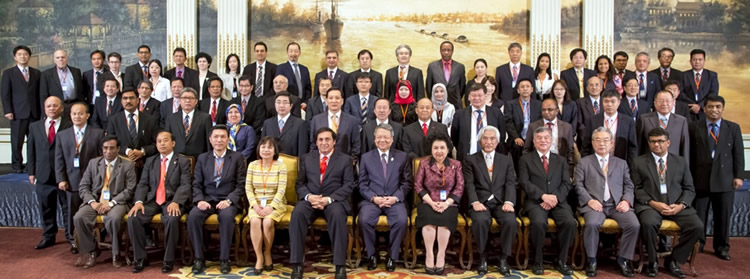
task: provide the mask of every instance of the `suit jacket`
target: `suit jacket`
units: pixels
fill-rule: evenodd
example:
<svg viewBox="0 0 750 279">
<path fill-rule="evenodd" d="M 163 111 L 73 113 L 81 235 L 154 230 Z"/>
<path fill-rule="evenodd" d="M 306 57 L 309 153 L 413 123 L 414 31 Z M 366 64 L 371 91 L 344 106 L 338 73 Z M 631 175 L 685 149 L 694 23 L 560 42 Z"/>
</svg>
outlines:
<svg viewBox="0 0 750 279">
<path fill-rule="evenodd" d="M 558 114 L 557 118 L 571 125 L 572 127 L 573 134 L 576 135 L 578 131 L 578 125 L 580 121 L 579 110 L 576 102 L 572 101 L 568 101 L 567 103 L 563 103 L 562 111 L 558 110 Z"/>
<path fill-rule="evenodd" d="M 107 116 L 107 97 L 103 96 L 95 100 L 95 104 L 92 113 L 92 117 L 90 123 L 94 126 L 101 129 L 107 129 L 110 116 L 113 116 L 123 111 L 121 96 L 118 94 L 113 100 L 111 112 Z"/>
<path fill-rule="evenodd" d="M 526 194 L 524 209 L 528 210 L 541 204 L 543 194 L 551 194 L 557 196 L 558 204 L 557 206 L 570 209 L 567 199 L 569 193 L 572 189 L 568 167 L 568 165 L 563 158 L 556 154 L 549 152 L 548 165 L 549 172 L 545 173 L 541 158 L 536 150 L 522 156 L 519 160 L 519 168 L 518 181 L 522 188 Z"/>
<path fill-rule="evenodd" d="M 639 95 L 639 99 L 647 101 L 649 104 L 653 104 L 656 94 L 662 89 L 661 84 L 661 75 L 650 72 L 646 72 L 645 76 L 646 78 L 646 84 L 644 84 L 645 88 L 645 96 Z M 624 80 L 627 80 L 631 78 L 637 78 L 638 72 L 630 72 L 625 75 Z"/>
<path fill-rule="evenodd" d="M 274 117 L 278 114 L 275 109 L 275 92 L 274 94 L 264 95 L 263 100 L 265 104 L 265 117 L 266 119 Z M 290 100 L 292 104 L 291 110 L 291 114 L 299 118 L 302 118 L 301 111 L 301 103 L 304 101 L 295 95 L 291 95 Z"/>
<path fill-rule="evenodd" d="M 330 197 L 334 203 L 339 203 L 343 205 L 347 212 L 351 212 L 349 199 L 354 187 L 354 178 L 353 163 L 350 156 L 338 150 L 334 150 L 329 159 L 325 174 L 324 174 L 321 180 L 320 163 L 320 153 L 316 151 L 309 152 L 301 157 L 298 164 L 298 174 L 296 182 L 296 191 L 299 202 L 305 202 L 305 198 L 308 194 L 319 195 L 326 197 Z"/>
<path fill-rule="evenodd" d="M 580 148 L 584 145 L 583 141 L 583 137 L 580 135 L 585 135 L 586 130 L 587 126 L 591 126 L 589 123 L 595 114 L 594 109 L 593 103 L 590 97 L 587 96 L 584 98 L 576 100 L 576 105 L 578 109 L 578 115 L 577 136 L 577 144 Z M 598 113 L 603 113 L 602 99 L 600 95 L 598 103 Z"/>
<path fill-rule="evenodd" d="M 669 148 L 669 152 L 685 158 L 686 163 L 690 162 L 689 154 L 690 141 L 688 125 L 688 121 L 683 117 L 672 113 L 670 114 L 666 129 L 669 134 L 669 138 L 671 142 Z M 658 112 L 652 112 L 642 116 L 636 127 L 636 134 L 638 141 L 638 147 L 640 155 L 648 153 L 649 149 L 647 134 L 654 128 L 661 127 Z"/>
<path fill-rule="evenodd" d="M 299 93 L 298 88 L 302 88 L 303 96 L 300 98 L 301 102 L 307 102 L 308 99 L 311 98 L 312 86 L 310 82 L 310 73 L 307 67 L 301 64 L 299 64 L 300 79 L 302 84 L 298 86 L 292 65 L 288 61 L 277 65 L 276 70 L 276 75 L 284 75 L 288 80 L 288 88 L 287 90 L 291 95 L 299 97 Z"/>
<path fill-rule="evenodd" d="M 556 124 L 558 132 L 558 137 L 557 154 L 565 159 L 572 171 L 575 165 L 574 156 L 574 146 L 573 137 L 574 133 L 571 125 L 567 122 L 563 121 L 558 118 Z M 534 131 L 540 127 L 545 126 L 545 119 L 540 119 L 529 124 L 527 139 L 524 144 L 524 153 L 528 153 L 534 151 L 535 149 L 533 141 Z"/>
<path fill-rule="evenodd" d="M 674 113 L 681 116 L 685 117 L 688 121 L 689 123 L 695 121 L 693 120 L 697 120 L 697 115 L 690 112 L 690 110 L 687 104 L 683 102 L 677 100 L 674 104 Z"/>
<path fill-rule="evenodd" d="M 44 111 L 43 104 L 47 97 L 52 96 L 56 96 L 65 102 L 64 95 L 56 66 L 42 72 L 39 91 L 40 97 L 40 105 L 41 111 Z M 82 83 L 81 71 L 77 68 L 68 65 L 69 76 L 67 77 L 73 79 L 74 86 L 72 94 L 74 98 L 73 101 L 79 101 L 88 102 L 86 98 L 85 89 Z"/>
<path fill-rule="evenodd" d="M 580 89 L 578 79 L 575 70 L 572 66 L 571 68 L 561 71 L 560 76 L 561 80 L 565 81 L 567 88 L 567 92 L 570 96 L 572 100 L 577 100 L 580 96 Z M 592 77 L 597 75 L 596 72 L 590 69 L 584 68 L 584 78 L 583 82 L 584 88 L 584 97 L 588 97 L 588 93 L 586 89 L 588 79 Z"/>
<path fill-rule="evenodd" d="M 358 119 L 361 124 L 363 119 L 361 112 L 361 97 L 358 93 L 347 98 L 344 106 L 343 111 L 353 116 Z M 376 102 L 378 98 L 371 94 L 368 95 L 367 106 L 366 121 L 373 121 L 376 117 L 374 111 L 374 107 Z M 323 106 L 322 105 L 319 101 L 319 105 Z"/>
<path fill-rule="evenodd" d="M 169 98 L 161 102 L 159 109 L 160 113 L 159 121 L 159 125 L 162 129 L 166 127 L 166 122 L 169 116 L 174 113 L 173 110 L 173 99 L 175 98 Z M 181 110 L 178 104 L 177 112 Z"/>
<path fill-rule="evenodd" d="M 445 85 L 447 89 L 447 101 L 457 107 L 461 108 L 461 100 L 466 82 L 465 66 L 457 61 L 452 60 L 449 81 L 446 81 L 442 59 L 429 63 L 427 70 L 427 73 L 425 83 L 425 95 L 427 98 L 431 98 L 432 90 L 434 84 L 441 83 Z"/>
<path fill-rule="evenodd" d="M 612 201 L 617 205 L 621 201 L 627 201 L 630 205 L 634 205 L 634 186 L 630 176 L 630 172 L 627 162 L 617 157 L 609 156 L 607 168 L 606 179 L 596 155 L 592 154 L 582 158 L 575 170 L 575 188 L 577 193 L 579 205 L 579 212 L 586 213 L 592 210 L 587 204 L 590 200 L 594 199 L 604 205 L 604 186 L 606 182 L 609 187 Z"/>
<path fill-rule="evenodd" d="M 192 174 L 190 160 L 185 156 L 175 153 L 174 152 L 172 157 L 168 163 L 166 175 L 164 182 L 166 193 L 165 203 L 167 204 L 174 202 L 184 207 L 188 207 L 191 196 L 192 184 L 191 186 Z M 134 202 L 141 201 L 145 204 L 156 200 L 156 192 L 161 180 L 161 154 L 157 154 L 146 159 L 140 180 L 135 189 Z"/>
<path fill-rule="evenodd" d="M 497 94 L 498 98 L 507 103 L 510 100 L 518 98 L 518 94 L 516 91 L 516 86 L 513 85 L 512 71 L 510 67 L 510 63 L 506 63 L 497 67 L 496 70 Z M 520 63 L 520 68 L 519 66 L 517 81 L 524 79 L 528 79 L 533 82 L 536 76 L 534 69 L 527 65 Z M 568 85 L 569 89 L 570 91 L 570 85 Z"/>
<path fill-rule="evenodd" d="M 370 69 L 369 74 L 372 86 L 371 85 L 370 93 L 378 97 L 383 97 L 383 77 L 381 73 L 374 70 L 375 69 Z M 357 94 L 358 90 L 356 87 L 356 80 L 358 76 L 362 69 L 349 73 L 346 83 L 346 90 L 345 88 L 346 97 Z"/>
<path fill-rule="evenodd" d="M 71 126 L 71 122 L 62 116 L 55 138 L 51 144 L 48 141 L 47 129 L 45 127 L 46 118 L 34 122 L 30 124 L 26 148 L 27 152 L 27 172 L 29 176 L 35 176 L 36 180 L 41 184 L 45 184 L 54 185 L 56 181 L 55 174 L 55 151 L 56 143 L 59 139 L 58 132 L 66 129 Z"/>
<path fill-rule="evenodd" d="M 361 136 L 361 154 L 365 154 L 371 150 L 376 149 L 374 133 L 377 125 L 376 119 L 371 121 L 367 121 L 362 127 Z M 391 149 L 403 150 L 402 146 L 402 142 L 403 126 L 399 123 L 391 121 L 388 121 L 388 123 L 393 129 L 394 135 Z"/>
<path fill-rule="evenodd" d="M 187 134 L 183 123 L 183 112 L 179 111 L 170 115 L 167 120 L 165 130 L 170 131 L 174 136 L 176 140 L 174 151 L 184 155 L 196 157 L 200 154 L 212 149 L 209 141 L 210 131 L 212 127 L 211 119 L 209 115 L 195 109 L 191 121 L 190 128 Z"/>
<path fill-rule="evenodd" d="M 195 70 L 186 66 L 185 65 L 183 76 L 184 83 L 184 87 L 189 87 L 194 89 L 198 92 L 200 92 L 199 73 Z M 173 68 L 165 72 L 165 77 L 170 80 L 171 80 L 177 77 L 176 68 Z"/>
<path fill-rule="evenodd" d="M 412 159 L 423 157 L 429 155 L 430 152 L 427 148 L 426 137 L 418 120 L 415 122 L 404 127 L 403 131 L 403 136 L 401 144 L 404 150 L 410 157 Z M 444 124 L 433 121 L 429 121 L 428 128 L 428 136 L 434 133 L 441 133 L 446 136 L 449 136 L 447 128 Z"/>
<path fill-rule="evenodd" d="M 472 124 L 472 120 L 475 116 L 473 113 L 473 106 L 468 107 L 457 111 L 454 116 L 450 134 L 453 144 L 456 148 L 456 156 L 459 161 L 463 161 L 466 156 L 470 155 L 471 137 L 472 129 L 475 129 Z M 502 150 L 502 145 L 505 141 L 505 136 L 507 128 L 503 114 L 501 111 L 494 108 L 485 106 L 486 121 L 485 126 L 495 126 L 500 132 L 500 137 L 498 140 L 499 143 L 496 150 L 500 153 Z M 421 127 L 418 128 L 418 132 L 423 135 Z M 482 147 L 477 144 L 477 151 Z M 419 126 L 418 122 L 415 123 Z M 475 133 L 479 131 L 474 131 Z"/>
<path fill-rule="evenodd" d="M 634 207 L 637 214 L 650 207 L 648 203 L 650 200 L 661 201 L 659 176 L 656 163 L 651 151 L 636 158 L 632 166 L 630 175 L 635 187 L 635 196 L 636 202 Z M 688 206 L 691 205 L 695 196 L 695 190 L 692 178 L 685 159 L 671 153 L 667 155 L 666 170 L 667 198 L 666 204 L 673 204 L 684 203 Z M 679 213 L 681 214 L 697 214 L 693 208 L 688 207 Z"/>
<path fill-rule="evenodd" d="M 266 95 L 273 94 L 273 79 L 276 75 L 276 71 L 277 65 L 270 62 L 266 60 L 263 75 L 263 92 L 264 96 Z M 250 77 L 254 82 L 257 81 L 257 61 L 245 66 L 243 71 L 243 75 Z M 258 84 L 255 84 L 254 89 L 257 88 Z"/>
<path fill-rule="evenodd" d="M 347 91 L 346 83 L 349 78 L 349 74 L 343 70 L 339 67 L 336 71 L 335 75 L 332 81 L 332 86 L 338 88 L 342 90 L 343 96 L 347 97 L 356 93 L 356 89 L 353 93 Z M 314 79 L 314 96 L 319 96 L 320 94 L 318 84 L 320 79 L 324 77 L 328 77 L 328 68 L 326 68 L 321 71 L 315 74 Z M 309 99 L 309 97 L 306 99 L 305 100 Z"/>
<path fill-rule="evenodd" d="M 96 76 L 96 84 L 94 84 L 94 69 L 83 72 L 83 80 L 82 84 L 84 87 L 84 91 L 87 99 L 89 103 L 97 98 L 106 98 L 103 90 L 104 84 L 103 82 L 107 72 L 111 73 L 106 64 Z M 100 93 L 99 97 L 94 96 L 97 89 Z"/>
<path fill-rule="evenodd" d="M 306 121 L 310 121 L 316 115 L 325 112 L 324 109 L 323 104 L 321 100 L 321 96 L 317 95 L 309 100 L 307 104 L 307 106 L 305 110 L 306 111 L 305 118 Z"/>
<path fill-rule="evenodd" d="M 3 71 L 2 80 L 0 83 L 0 90 L 2 97 L 2 101 L 4 114 L 10 113 L 14 113 L 14 119 L 28 119 L 33 122 L 41 118 L 42 113 L 43 102 L 40 98 L 40 86 L 41 72 L 34 68 L 28 67 L 29 82 L 26 81 L 21 71 L 16 65 Z"/>
<path fill-rule="evenodd" d="M 617 128 L 615 136 L 614 155 L 619 158 L 631 163 L 637 157 L 638 144 L 636 136 L 636 129 L 635 124 L 629 116 L 617 113 Z M 595 129 L 604 126 L 604 113 L 601 113 L 594 116 L 586 128 L 584 133 L 578 136 L 583 138 L 583 144 L 580 151 L 582 157 L 595 153 L 592 144 L 592 134 Z"/>
<path fill-rule="evenodd" d="M 651 104 L 647 101 L 640 99 L 636 98 L 635 100 L 637 104 L 635 114 L 631 109 L 630 104 L 626 96 L 620 100 L 620 104 L 618 108 L 618 112 L 631 117 L 636 124 L 639 118 L 644 114 L 651 112 Z"/>
<path fill-rule="evenodd" d="M 109 183 L 110 201 L 115 201 L 119 204 L 127 205 L 131 204 L 133 195 L 134 194 L 137 182 L 135 167 L 133 162 L 125 158 L 117 157 L 111 171 L 109 179 Z M 83 201 L 82 206 L 87 206 L 89 201 L 99 201 L 101 196 L 106 170 L 106 160 L 102 157 L 96 157 L 90 161 L 86 169 L 83 174 L 79 187 L 79 194 Z"/>
<path fill-rule="evenodd" d="M 340 114 L 338 128 L 336 135 L 336 142 L 335 146 L 336 150 L 352 156 L 352 158 L 359 158 L 361 149 L 360 134 L 361 126 L 359 120 L 355 117 L 348 114 L 342 111 Z M 310 145 L 309 150 L 313 151 L 317 149 L 315 134 L 319 128 L 329 127 L 329 122 L 328 113 L 316 115 L 310 122 Z"/>
<path fill-rule="evenodd" d="M 228 150 L 225 151 L 218 184 L 214 178 L 214 174 L 216 169 L 214 151 L 210 150 L 199 155 L 195 166 L 194 175 L 194 179 L 192 183 L 193 205 L 201 201 L 212 202 L 217 202 L 228 199 L 232 201 L 232 204 L 242 208 L 241 202 L 245 194 L 246 170 L 246 162 L 241 153 Z"/>
<path fill-rule="evenodd" d="M 209 82 L 210 79 L 219 76 L 215 73 L 210 71 L 209 70 L 204 78 L 204 79 L 202 87 L 200 90 L 196 89 L 201 95 L 201 100 L 208 99 L 210 98 L 210 93 L 208 92 Z M 200 87 L 199 74 L 200 73 L 196 71 L 199 75 L 195 75 L 198 77 L 198 82 L 196 82 Z"/>
<path fill-rule="evenodd" d="M 468 205 L 478 201 L 479 202 L 486 205 L 497 205 L 502 206 L 506 200 L 516 205 L 516 191 L 517 183 L 515 170 L 513 162 L 511 158 L 498 152 L 494 152 L 493 159 L 493 170 L 490 179 L 490 174 L 485 161 L 484 154 L 481 151 L 467 157 L 463 164 L 463 175 L 465 180 L 466 194 L 468 198 Z M 488 200 L 490 196 L 494 196 L 492 200 Z"/>
<path fill-rule="evenodd" d="M 113 79 L 118 80 L 118 83 L 120 83 L 120 88 L 118 88 L 119 93 L 120 92 L 122 91 L 125 77 L 125 73 L 124 72 L 120 72 L 118 77 L 117 77 L 113 74 L 111 70 L 107 70 L 102 74 L 101 78 L 97 76 L 97 80 L 101 87 L 100 90 L 100 94 L 104 94 L 103 89 L 104 85 L 104 81 L 107 79 Z M 104 97 L 104 95 L 99 95 L 101 96 L 99 97 Z"/>
<path fill-rule="evenodd" d="M 659 67 L 649 71 L 649 73 L 653 73 L 657 75 L 659 78 L 660 88 L 664 88 L 667 81 L 676 81 L 680 87 L 680 88 L 682 92 L 682 83 L 681 85 L 682 80 L 682 76 L 683 72 L 679 70 L 675 69 L 671 67 L 669 69 L 669 74 L 667 80 L 662 79 L 663 75 L 663 74 L 660 67 Z"/>
<path fill-rule="evenodd" d="M 388 151 L 386 170 L 383 169 L 379 150 L 375 149 L 363 154 L 361 162 L 359 166 L 359 191 L 364 201 L 371 202 L 373 197 L 394 196 L 401 202 L 407 201 L 406 197 L 409 192 L 412 179 L 412 164 L 406 153 L 393 148 Z"/>
<path fill-rule="evenodd" d="M 735 123 L 722 118 L 719 130 L 718 141 L 715 145 L 714 155 L 712 158 L 712 152 L 709 141 L 713 141 L 713 137 L 708 134 L 708 127 L 706 121 L 695 121 L 689 125 L 691 160 L 690 164 L 693 181 L 694 180 L 696 191 L 703 192 L 723 192 L 734 191 L 733 184 L 733 179 L 742 177 L 745 165 L 744 154 L 744 146 L 740 126 Z"/>
<path fill-rule="evenodd" d="M 423 88 L 424 84 L 423 74 L 421 69 L 414 67 L 414 65 L 409 65 L 407 74 L 406 75 L 406 79 L 410 81 L 412 88 L 412 93 L 416 101 L 426 96 L 424 95 L 425 89 Z M 386 72 L 384 88 L 384 97 L 390 99 L 392 103 L 398 91 L 396 87 L 399 81 L 399 67 L 398 65 L 394 67 L 387 70 Z"/>
<path fill-rule="evenodd" d="M 514 100 L 510 100 L 506 102 L 505 111 L 505 122 L 512 125 L 507 125 L 508 136 L 508 140 L 511 141 L 521 137 L 524 123 L 524 113 L 519 103 L 519 99 L 517 98 Z M 529 105 L 530 114 L 530 123 L 541 119 L 541 101 L 531 97 Z M 530 139 L 528 136 L 529 132 L 527 129 L 526 141 Z"/>
<path fill-rule="evenodd" d="M 105 131 L 91 126 L 87 126 L 84 132 L 83 138 L 79 148 L 79 154 L 76 156 L 76 150 L 75 129 L 72 127 L 62 130 L 56 135 L 55 146 L 55 160 L 54 166 L 56 181 L 58 183 L 65 181 L 70 185 L 71 191 L 77 192 L 81 178 L 91 159 L 101 156 L 102 150 L 100 143 L 104 136 Z M 74 158 L 79 157 L 79 167 L 74 167 Z"/>
<path fill-rule="evenodd" d="M 279 141 L 280 153 L 282 153 L 294 156 L 300 156 L 307 153 L 310 143 L 309 139 L 310 135 L 309 130 L 309 123 L 299 118 L 292 115 L 286 121 L 282 130 L 279 130 L 279 126 L 278 117 L 274 117 L 266 119 L 263 124 L 262 137 L 269 136 L 274 137 Z"/>
<path fill-rule="evenodd" d="M 262 124 L 265 119 L 265 106 L 262 99 L 258 98 L 254 94 L 250 94 L 245 108 L 243 112 L 244 116 L 242 121 L 254 129 L 256 136 L 259 136 L 261 132 Z M 242 96 L 240 94 L 230 102 L 241 106 Z"/>
<path fill-rule="evenodd" d="M 157 125 L 158 121 L 151 115 L 143 113 L 139 113 L 136 119 L 138 130 L 136 138 L 131 138 L 128 129 L 128 120 L 126 116 L 126 112 L 120 112 L 112 116 L 112 121 L 109 121 L 107 128 L 107 135 L 112 135 L 117 136 L 120 140 L 120 155 L 126 155 L 127 148 L 139 150 L 143 149 L 145 153 L 143 159 L 157 153 L 156 145 L 156 139 L 159 129 Z"/>
<path fill-rule="evenodd" d="M 227 124 L 226 113 L 226 109 L 230 106 L 230 101 L 225 100 L 219 97 L 218 101 L 216 115 L 216 124 Z M 205 98 L 199 102 L 197 109 L 205 113 L 211 118 L 212 102 L 212 98 Z"/>
<path fill-rule="evenodd" d="M 128 66 L 125 70 L 125 77 L 123 81 L 123 91 L 127 91 L 127 89 L 136 90 L 139 82 L 148 78 L 145 77 L 139 61 L 132 65 Z M 148 71 L 145 72 L 148 74 Z"/>
<path fill-rule="evenodd" d="M 141 112 L 151 115 L 157 122 L 158 123 L 160 122 L 161 114 L 160 115 L 161 109 L 160 111 L 161 102 L 155 98 L 151 97 L 146 103 L 145 107 L 144 108 Z M 139 101 L 139 110 L 140 108 L 140 99 Z"/>
<path fill-rule="evenodd" d="M 703 107 L 706 97 L 710 95 L 715 96 L 719 94 L 719 83 L 717 73 L 706 69 L 703 69 L 701 77 L 700 87 L 697 86 L 694 80 L 694 73 L 691 69 L 682 73 L 682 82 L 681 94 L 677 99 L 688 104 L 698 104 L 701 108 L 701 114 L 703 114 Z"/>
</svg>

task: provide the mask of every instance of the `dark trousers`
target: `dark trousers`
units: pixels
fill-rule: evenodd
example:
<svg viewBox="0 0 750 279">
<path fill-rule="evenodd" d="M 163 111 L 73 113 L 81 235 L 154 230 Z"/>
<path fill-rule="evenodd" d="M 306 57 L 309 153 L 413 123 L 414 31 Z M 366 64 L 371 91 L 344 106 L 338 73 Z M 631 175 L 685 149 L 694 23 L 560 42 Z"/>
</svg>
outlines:
<svg viewBox="0 0 750 279">
<path fill-rule="evenodd" d="M 534 205 L 527 209 L 527 214 L 530 220 L 530 243 L 532 247 L 532 252 L 534 256 L 534 264 L 541 264 L 543 261 L 543 248 L 546 234 L 548 227 L 548 218 L 552 218 L 555 222 L 558 233 L 559 250 L 558 260 L 562 262 L 567 262 L 569 249 L 573 241 L 577 223 L 573 216 L 572 210 L 569 207 L 563 206 L 559 202 L 557 206 L 548 211 L 544 209 L 539 205 Z"/>
<path fill-rule="evenodd" d="M 487 211 L 478 211 L 470 210 L 470 216 L 472 220 L 471 228 L 474 237 L 477 241 L 478 252 L 482 256 L 486 256 L 487 246 L 489 238 L 490 229 L 493 219 L 497 220 L 500 230 L 500 237 L 502 249 L 499 258 L 504 259 L 511 255 L 512 245 L 516 235 L 518 226 L 516 219 L 515 212 L 502 212 L 502 204 L 497 204 L 494 206 L 487 206 Z"/>
<path fill-rule="evenodd" d="M 181 216 L 169 216 L 167 209 L 170 202 L 166 202 L 161 206 L 157 205 L 154 201 L 144 202 L 144 213 L 137 211 L 135 217 L 128 218 L 128 232 L 133 246 L 134 258 L 137 260 L 143 259 L 147 257 L 146 248 L 146 225 L 150 224 L 154 215 L 161 213 L 161 220 L 165 233 L 165 250 L 164 261 L 173 261 L 175 257 L 175 252 L 179 237 L 179 221 Z M 184 213 L 184 208 L 180 206 L 181 213 Z"/>
<path fill-rule="evenodd" d="M 74 241 L 75 223 L 73 219 L 78 210 L 82 204 L 82 200 L 80 196 L 78 191 L 65 191 L 67 209 L 64 213 L 66 238 L 70 243 L 75 243 Z"/>
<path fill-rule="evenodd" d="M 213 214 L 217 214 L 218 216 L 220 239 L 220 260 L 229 260 L 230 249 L 234 234 L 235 224 L 234 217 L 240 209 L 234 204 L 222 210 L 217 210 L 216 206 L 219 202 L 209 202 L 212 206 L 204 211 L 200 210 L 197 206 L 193 207 L 188 216 L 187 222 L 188 232 L 193 246 L 195 259 L 205 259 L 203 251 L 203 227 L 206 219 Z"/>
<path fill-rule="evenodd" d="M 35 189 L 36 194 L 39 202 L 43 225 L 43 235 L 44 239 L 55 240 L 58 229 L 57 222 L 57 210 L 58 204 L 62 207 L 63 213 L 63 223 L 67 224 L 68 220 L 70 219 L 69 215 L 67 199 L 65 191 L 59 190 L 56 185 L 37 183 Z M 68 231 L 68 226 L 66 225 L 66 235 L 72 235 L 73 231 Z"/>
<path fill-rule="evenodd" d="M 716 253 L 726 250 L 728 251 L 730 247 L 729 242 L 729 233 L 730 221 L 733 210 L 734 195 L 734 191 L 729 191 L 725 192 L 696 192 L 696 196 L 694 200 L 694 205 L 699 218 L 703 223 L 705 228 L 707 220 L 709 205 L 713 210 L 713 248 Z M 700 241 L 705 244 L 705 235 Z"/>
<path fill-rule="evenodd" d="M 662 216 L 659 212 L 652 208 L 647 208 L 638 214 L 638 218 L 641 224 L 641 240 L 646 243 L 649 263 L 655 263 L 657 259 L 656 256 L 656 249 L 658 238 L 658 233 L 663 219 L 671 220 L 677 223 L 681 230 L 678 244 L 672 249 L 671 257 L 679 263 L 684 263 L 688 258 L 696 242 L 704 237 L 704 227 L 694 209 L 685 209 L 676 215 L 672 216 Z"/>
<path fill-rule="evenodd" d="M 305 251 L 304 247 L 305 239 L 308 233 L 308 227 L 313 220 L 322 215 L 326 219 L 328 232 L 331 241 L 333 253 L 333 265 L 345 265 L 346 260 L 348 235 L 347 232 L 347 219 L 348 213 L 343 203 L 347 201 L 336 201 L 321 210 L 314 209 L 308 201 L 299 201 L 295 206 L 292 212 L 289 232 L 291 249 L 290 254 L 290 263 L 295 264 L 303 264 Z"/>
<path fill-rule="evenodd" d="M 24 170 L 23 160 L 23 156 L 22 151 L 24 143 L 25 138 L 28 136 L 30 120 L 28 119 L 15 119 L 10 121 L 11 131 L 11 138 L 12 160 L 12 166 L 13 170 Z"/>
<path fill-rule="evenodd" d="M 380 215 L 385 214 L 389 225 L 390 245 L 390 257 L 395 260 L 399 259 L 401 245 L 404 238 L 408 220 L 406 208 L 403 203 L 397 203 L 388 208 L 381 208 L 374 204 L 368 201 L 364 201 L 360 203 L 360 208 L 358 222 L 363 236 L 368 257 L 372 256 L 377 254 L 376 245 L 376 234 L 375 227 L 378 222 Z"/>
</svg>

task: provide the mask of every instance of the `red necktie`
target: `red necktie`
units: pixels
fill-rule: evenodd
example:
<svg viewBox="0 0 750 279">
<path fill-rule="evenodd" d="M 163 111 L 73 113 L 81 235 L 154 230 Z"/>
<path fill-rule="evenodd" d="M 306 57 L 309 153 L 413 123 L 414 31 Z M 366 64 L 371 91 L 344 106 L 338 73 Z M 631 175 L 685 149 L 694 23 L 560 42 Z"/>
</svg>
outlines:
<svg viewBox="0 0 750 279">
<path fill-rule="evenodd" d="M 55 129 L 54 124 L 55 126 L 55 121 L 51 119 L 50 124 L 48 131 L 48 140 L 49 144 L 52 144 L 54 140 L 55 136 Z"/>
<path fill-rule="evenodd" d="M 156 192 L 156 203 L 159 205 L 163 205 L 166 200 L 166 195 L 165 182 L 167 167 L 167 158 L 165 157 L 163 158 L 162 159 L 161 166 L 159 183 Z"/>
<path fill-rule="evenodd" d="M 142 112 L 145 108 L 145 103 L 141 102 L 139 110 L 140 111 Z"/>
<path fill-rule="evenodd" d="M 428 133 L 428 129 L 426 123 L 423 123 L 422 125 L 422 129 L 425 136 L 426 137 Z"/>
<path fill-rule="evenodd" d="M 552 122 L 548 122 L 547 124 L 548 128 L 550 131 L 551 132 L 552 131 L 552 127 L 553 123 Z"/>
<path fill-rule="evenodd" d="M 244 111 L 245 113 L 245 109 L 246 107 L 247 101 L 243 99 L 241 103 L 243 113 Z"/>
<path fill-rule="evenodd" d="M 321 185 L 322 184 L 323 178 L 325 174 L 327 168 L 327 164 L 328 158 L 327 156 L 323 156 L 323 157 L 320 163 Z"/>
<path fill-rule="evenodd" d="M 549 169 L 549 165 L 546 155 L 543 155 L 542 158 L 542 162 L 544 167 L 545 173 L 548 173 Z"/>
<path fill-rule="evenodd" d="M 214 100 L 213 103 L 211 110 L 211 114 L 212 122 L 216 122 L 217 107 L 216 100 Z"/>
<path fill-rule="evenodd" d="M 177 77 L 182 78 L 183 78 L 183 72 L 182 70 L 178 70 L 177 73 Z"/>
</svg>

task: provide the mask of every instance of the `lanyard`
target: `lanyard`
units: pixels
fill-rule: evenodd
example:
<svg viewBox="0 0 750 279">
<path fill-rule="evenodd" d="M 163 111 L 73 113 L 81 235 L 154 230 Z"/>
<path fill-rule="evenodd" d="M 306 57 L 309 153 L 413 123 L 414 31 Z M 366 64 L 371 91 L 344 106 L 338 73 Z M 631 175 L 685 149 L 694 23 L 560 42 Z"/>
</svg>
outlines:
<svg viewBox="0 0 750 279">
<path fill-rule="evenodd" d="M 270 176 L 270 172 L 272 167 L 273 167 L 274 162 L 272 161 L 268 169 L 265 173 L 262 170 L 262 160 L 261 163 L 261 171 L 263 174 L 263 189 L 266 189 L 266 184 L 268 176 Z"/>
<path fill-rule="evenodd" d="M 75 146 L 75 154 L 77 155 L 79 154 L 80 146 L 82 145 L 83 135 L 81 136 L 80 141 L 77 136 L 77 131 L 76 133 L 74 128 L 74 132 Z"/>
<path fill-rule="evenodd" d="M 221 177 L 221 171 L 223 167 L 224 162 L 224 158 L 215 158 L 215 171 L 218 176 Z M 217 164 L 216 165 L 216 161 L 221 161 Z"/>
<path fill-rule="evenodd" d="M 608 130 L 612 131 L 612 128 L 617 127 L 617 124 L 619 120 L 618 118 L 615 118 L 612 125 L 609 125 L 607 120 L 605 117 L 604 122 L 605 126 Z M 613 134 L 615 134 L 614 131 Z"/>
<path fill-rule="evenodd" d="M 526 112 L 525 107 L 522 103 L 522 101 L 519 97 L 518 101 L 519 105 L 521 108 L 523 115 L 524 119 L 526 119 L 526 114 L 527 116 Z M 527 103 L 528 105 L 528 102 Z"/>
<path fill-rule="evenodd" d="M 400 109 L 402 114 L 402 122 L 405 123 L 406 121 L 406 117 L 408 110 L 409 106 L 407 103 L 405 110 L 403 105 L 400 105 Z"/>
<path fill-rule="evenodd" d="M 66 71 L 61 71 L 58 67 L 57 69 L 58 73 L 62 78 L 61 84 L 62 82 L 62 84 L 66 83 L 66 82 L 68 76 L 68 72 Z"/>
<path fill-rule="evenodd" d="M 665 124 L 660 118 L 659 121 L 660 125 L 663 129 L 667 129 L 667 124 Z"/>
<path fill-rule="evenodd" d="M 718 139 L 716 135 L 714 134 L 713 129 L 709 128 L 709 132 L 711 137 L 712 137 L 716 144 L 718 144 Z"/>
</svg>

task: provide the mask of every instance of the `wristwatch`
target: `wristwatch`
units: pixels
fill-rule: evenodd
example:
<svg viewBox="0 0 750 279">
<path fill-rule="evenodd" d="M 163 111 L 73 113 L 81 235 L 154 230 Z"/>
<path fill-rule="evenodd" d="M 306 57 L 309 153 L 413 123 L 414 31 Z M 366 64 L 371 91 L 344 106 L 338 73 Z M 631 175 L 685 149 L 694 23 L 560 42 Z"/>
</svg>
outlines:
<svg viewBox="0 0 750 279">
<path fill-rule="evenodd" d="M 110 208 L 115 206 L 115 203 L 112 201 L 111 200 L 108 204 Z"/>
<path fill-rule="evenodd" d="M 226 199 L 227 202 L 230 206 L 232 203 L 233 202 L 229 199 Z"/>
</svg>

